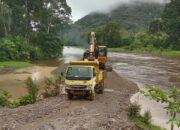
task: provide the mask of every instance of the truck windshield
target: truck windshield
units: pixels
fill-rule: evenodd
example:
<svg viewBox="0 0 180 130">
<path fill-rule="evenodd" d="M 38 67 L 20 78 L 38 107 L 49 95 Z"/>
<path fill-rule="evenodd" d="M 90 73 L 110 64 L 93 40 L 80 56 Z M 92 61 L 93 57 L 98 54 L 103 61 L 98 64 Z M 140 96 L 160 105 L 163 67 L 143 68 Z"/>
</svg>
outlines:
<svg viewBox="0 0 180 130">
<path fill-rule="evenodd" d="M 71 80 L 90 80 L 92 76 L 92 69 L 89 67 L 69 67 L 67 71 L 66 78 L 66 79 Z"/>
</svg>

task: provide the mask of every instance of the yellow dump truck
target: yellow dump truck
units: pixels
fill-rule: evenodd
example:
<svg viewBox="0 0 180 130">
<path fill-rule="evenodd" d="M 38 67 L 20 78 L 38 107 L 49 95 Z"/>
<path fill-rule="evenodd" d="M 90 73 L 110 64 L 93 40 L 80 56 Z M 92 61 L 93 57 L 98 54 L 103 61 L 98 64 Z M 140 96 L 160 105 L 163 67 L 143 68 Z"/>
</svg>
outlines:
<svg viewBox="0 0 180 130">
<path fill-rule="evenodd" d="M 90 100 L 94 100 L 95 96 L 95 93 L 103 93 L 104 89 L 104 73 L 103 71 L 99 69 L 99 63 L 97 60 L 93 61 L 88 61 L 84 60 L 86 61 L 74 61 L 70 62 L 68 67 L 67 68 L 65 82 L 65 89 L 67 93 L 68 99 L 72 99 L 75 96 L 84 96 L 89 97 Z"/>
</svg>

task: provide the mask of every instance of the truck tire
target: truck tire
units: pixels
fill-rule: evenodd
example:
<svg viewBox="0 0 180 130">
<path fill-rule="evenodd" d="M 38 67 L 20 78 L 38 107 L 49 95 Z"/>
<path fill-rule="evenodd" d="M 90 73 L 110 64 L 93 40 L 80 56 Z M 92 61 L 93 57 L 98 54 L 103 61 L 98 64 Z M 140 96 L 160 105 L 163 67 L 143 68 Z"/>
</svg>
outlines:
<svg viewBox="0 0 180 130">
<path fill-rule="evenodd" d="M 104 82 L 102 82 L 99 90 L 99 94 L 103 94 L 104 92 Z"/>
<path fill-rule="evenodd" d="M 68 92 L 67 94 L 68 100 L 69 100 L 73 99 L 73 95 L 72 94 Z"/>
<path fill-rule="evenodd" d="M 92 91 L 89 97 L 89 100 L 92 101 L 95 99 L 95 92 Z"/>
<path fill-rule="evenodd" d="M 99 68 L 103 70 L 105 70 L 106 66 L 105 68 L 105 63 L 100 63 Z"/>
</svg>

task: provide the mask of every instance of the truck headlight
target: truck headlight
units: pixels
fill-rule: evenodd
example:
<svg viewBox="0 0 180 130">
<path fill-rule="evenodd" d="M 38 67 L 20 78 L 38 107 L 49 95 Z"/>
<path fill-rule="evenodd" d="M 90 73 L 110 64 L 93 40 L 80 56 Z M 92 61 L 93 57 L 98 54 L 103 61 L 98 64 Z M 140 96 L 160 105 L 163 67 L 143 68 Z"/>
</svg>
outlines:
<svg viewBox="0 0 180 130">
<path fill-rule="evenodd" d="M 65 89 L 70 89 L 72 87 L 70 86 L 65 86 Z"/>
<path fill-rule="evenodd" d="M 87 90 L 91 90 L 92 89 L 92 85 L 87 85 L 86 88 Z"/>
</svg>

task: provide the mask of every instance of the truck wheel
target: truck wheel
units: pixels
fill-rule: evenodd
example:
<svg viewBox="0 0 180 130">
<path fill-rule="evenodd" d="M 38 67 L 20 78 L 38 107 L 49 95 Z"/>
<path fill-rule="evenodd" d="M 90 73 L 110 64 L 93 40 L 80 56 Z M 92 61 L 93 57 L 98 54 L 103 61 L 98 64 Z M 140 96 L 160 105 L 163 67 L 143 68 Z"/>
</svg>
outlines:
<svg viewBox="0 0 180 130">
<path fill-rule="evenodd" d="M 89 97 L 89 100 L 92 101 L 95 99 L 95 92 L 92 91 L 92 92 Z"/>
<path fill-rule="evenodd" d="M 104 92 L 104 83 L 105 82 L 101 83 L 101 88 L 100 86 L 99 94 L 103 94 Z"/>
<path fill-rule="evenodd" d="M 68 92 L 67 96 L 70 101 L 73 97 L 73 95 L 72 94 Z"/>
<path fill-rule="evenodd" d="M 99 68 L 103 70 L 105 70 L 105 63 L 100 63 Z"/>
</svg>

